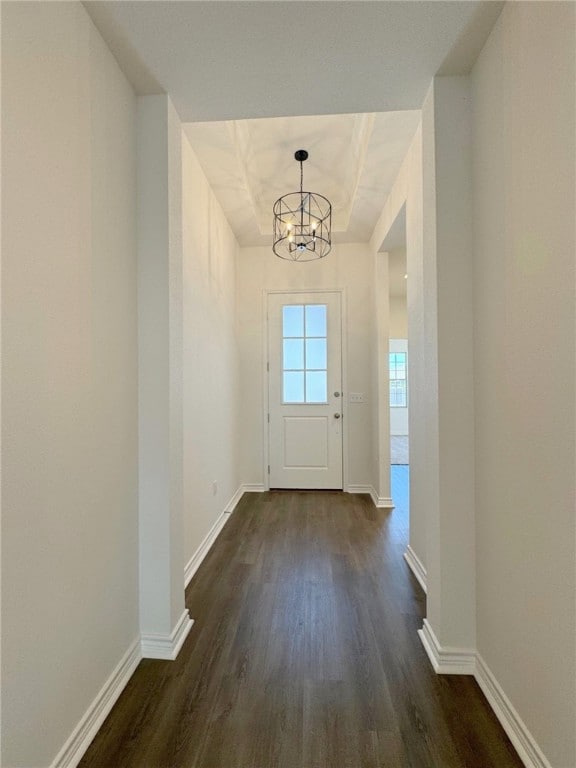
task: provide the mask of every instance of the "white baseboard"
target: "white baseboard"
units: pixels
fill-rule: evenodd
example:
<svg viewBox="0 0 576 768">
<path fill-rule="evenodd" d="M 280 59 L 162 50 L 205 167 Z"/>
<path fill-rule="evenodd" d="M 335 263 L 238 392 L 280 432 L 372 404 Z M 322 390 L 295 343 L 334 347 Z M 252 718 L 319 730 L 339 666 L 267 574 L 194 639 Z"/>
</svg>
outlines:
<svg viewBox="0 0 576 768">
<path fill-rule="evenodd" d="M 50 768 L 76 768 L 99 729 L 136 669 L 142 657 L 139 639 L 136 639 L 132 644 L 101 689 L 78 724 L 69 738 L 51 764 Z"/>
<path fill-rule="evenodd" d="M 377 508 L 394 508 L 393 500 L 387 497 L 380 497 L 373 486 L 368 484 L 348 484 L 345 490 L 347 493 L 360 494 L 369 494 L 374 504 Z"/>
<path fill-rule="evenodd" d="M 378 508 L 393 509 L 394 505 L 392 498 L 379 496 L 376 495 L 375 490 L 373 495 L 371 493 L 374 504 Z"/>
<path fill-rule="evenodd" d="M 266 492 L 266 488 L 264 484 L 242 484 L 241 487 L 243 493 L 259 493 Z"/>
<path fill-rule="evenodd" d="M 185 566 L 184 573 L 185 587 L 187 587 L 196 572 L 211 548 L 219 534 L 229 519 L 230 515 L 233 511 L 246 491 L 246 486 L 241 485 L 226 505 L 224 510 L 217 519 L 196 551 Z"/>
<path fill-rule="evenodd" d="M 524 764 L 528 768 L 552 768 L 551 764 L 544 755 L 537 743 L 518 713 L 513 706 L 480 654 L 476 654 L 476 665 L 475 678 L 482 691 Z"/>
<path fill-rule="evenodd" d="M 424 619 L 423 628 L 418 633 L 434 669 L 439 674 L 460 674 L 473 675 L 491 707 L 526 768 L 553 768 L 542 751 L 537 742 L 508 698 L 492 672 L 480 654 L 475 650 L 468 649 L 442 648 L 428 621 Z"/>
<path fill-rule="evenodd" d="M 476 653 L 474 649 L 453 648 L 441 646 L 431 626 L 424 618 L 423 627 L 418 633 L 434 669 L 437 674 L 451 674 L 474 675 L 476 664 Z"/>
<path fill-rule="evenodd" d="M 151 633 L 141 635 L 141 649 L 143 658 L 169 660 L 175 660 L 194 622 L 189 616 L 188 609 L 185 609 L 170 635 L 164 635 Z"/>
<path fill-rule="evenodd" d="M 230 514 L 232 513 L 241 499 L 245 491 L 243 486 L 241 485 L 233 495 L 232 497 L 225 507 L 223 512 Z"/>
<path fill-rule="evenodd" d="M 372 496 L 374 490 L 371 485 L 353 484 L 348 484 L 345 489 L 346 492 L 352 494 L 367 494 Z"/>
<path fill-rule="evenodd" d="M 221 513 L 204 539 L 185 567 L 184 575 L 185 587 L 187 587 L 193 577 L 214 543 L 216 539 L 230 517 L 230 512 L 226 511 Z"/>
<path fill-rule="evenodd" d="M 427 591 L 427 573 L 421 561 L 412 548 L 408 545 L 404 554 L 404 558 L 413 574 L 426 594 Z"/>
</svg>

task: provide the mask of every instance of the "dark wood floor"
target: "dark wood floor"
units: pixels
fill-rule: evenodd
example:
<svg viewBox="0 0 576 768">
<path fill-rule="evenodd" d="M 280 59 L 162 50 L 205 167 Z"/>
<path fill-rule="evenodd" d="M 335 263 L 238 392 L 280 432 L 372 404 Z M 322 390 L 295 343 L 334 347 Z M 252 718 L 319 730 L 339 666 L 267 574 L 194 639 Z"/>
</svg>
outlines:
<svg viewBox="0 0 576 768">
<path fill-rule="evenodd" d="M 406 543 L 406 516 L 402 509 L 391 512 L 374 508 L 369 497 L 332 492 L 273 492 L 245 495 L 187 590 L 187 606 L 196 622 L 176 662 L 143 661 L 79 766 L 88 768 L 521 768 L 521 763 L 472 678 L 434 675 L 417 635 L 425 611 L 424 595 L 401 557 Z"/>
</svg>

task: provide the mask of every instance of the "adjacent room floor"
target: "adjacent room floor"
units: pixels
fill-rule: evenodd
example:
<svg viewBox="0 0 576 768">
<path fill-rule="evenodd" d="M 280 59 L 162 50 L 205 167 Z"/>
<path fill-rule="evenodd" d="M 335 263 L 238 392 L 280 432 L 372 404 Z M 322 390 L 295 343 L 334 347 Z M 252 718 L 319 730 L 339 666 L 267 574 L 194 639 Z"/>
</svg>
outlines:
<svg viewBox="0 0 576 768">
<path fill-rule="evenodd" d="M 406 435 L 398 436 L 400 435 L 393 435 L 390 439 L 390 463 L 393 465 L 409 465 L 409 437 Z"/>
<path fill-rule="evenodd" d="M 402 557 L 407 542 L 407 467 L 393 467 L 393 493 L 398 505 L 394 511 L 375 510 L 369 497 L 338 492 L 273 492 L 245 495 L 187 590 L 187 606 L 196 622 L 176 662 L 143 661 L 81 763 L 81 768 L 406 768 L 521 768 L 521 763 L 472 677 L 435 676 L 417 635 L 425 610 L 425 597 Z"/>
</svg>

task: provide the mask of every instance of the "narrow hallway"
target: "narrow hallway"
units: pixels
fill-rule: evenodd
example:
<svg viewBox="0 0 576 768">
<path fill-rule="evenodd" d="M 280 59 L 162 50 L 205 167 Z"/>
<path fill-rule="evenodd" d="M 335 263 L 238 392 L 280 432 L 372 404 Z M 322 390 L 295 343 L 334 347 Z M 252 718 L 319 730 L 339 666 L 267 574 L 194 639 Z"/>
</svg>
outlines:
<svg viewBox="0 0 576 768">
<path fill-rule="evenodd" d="M 407 467 L 393 467 L 393 489 L 399 505 L 391 512 L 374 508 L 368 496 L 329 492 L 273 492 L 245 495 L 187 590 L 187 606 L 196 622 L 176 662 L 143 661 L 80 764 L 81 768 L 420 768 L 518 768 L 522 765 L 472 677 L 435 676 L 417 635 L 425 610 L 425 597 L 403 560 L 407 536 Z"/>
</svg>

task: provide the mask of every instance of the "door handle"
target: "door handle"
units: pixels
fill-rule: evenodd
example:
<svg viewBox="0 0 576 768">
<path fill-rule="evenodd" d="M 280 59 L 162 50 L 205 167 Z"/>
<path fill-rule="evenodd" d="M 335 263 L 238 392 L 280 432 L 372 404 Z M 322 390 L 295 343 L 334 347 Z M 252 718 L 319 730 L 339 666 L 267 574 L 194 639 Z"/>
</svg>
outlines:
<svg viewBox="0 0 576 768">
<path fill-rule="evenodd" d="M 335 413 L 334 416 L 335 419 L 339 419 L 341 418 L 341 414 L 339 413 Z"/>
</svg>

